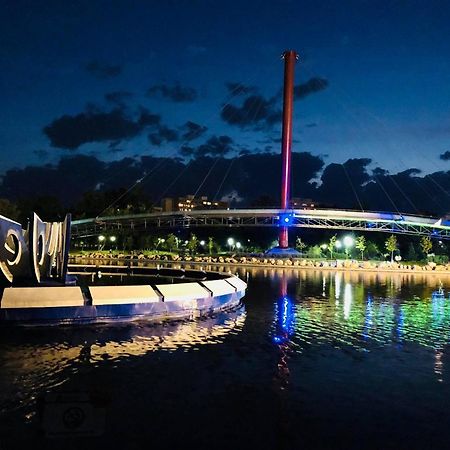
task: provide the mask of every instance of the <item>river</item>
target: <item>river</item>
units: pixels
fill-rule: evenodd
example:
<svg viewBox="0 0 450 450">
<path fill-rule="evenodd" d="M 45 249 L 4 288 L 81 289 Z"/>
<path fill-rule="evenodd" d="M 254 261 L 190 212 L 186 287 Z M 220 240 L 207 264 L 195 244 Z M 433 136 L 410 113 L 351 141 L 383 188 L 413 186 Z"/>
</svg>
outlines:
<svg viewBox="0 0 450 450">
<path fill-rule="evenodd" d="M 0 448 L 75 448 L 228 448 L 288 449 L 309 448 L 445 448 L 449 447 L 450 352 L 448 344 L 450 335 L 450 277 L 420 274 L 343 272 L 314 270 L 231 268 L 249 282 L 242 308 L 197 321 L 155 325 L 140 322 L 105 326 L 0 330 Z M 432 295 L 441 283 L 447 297 Z"/>
</svg>

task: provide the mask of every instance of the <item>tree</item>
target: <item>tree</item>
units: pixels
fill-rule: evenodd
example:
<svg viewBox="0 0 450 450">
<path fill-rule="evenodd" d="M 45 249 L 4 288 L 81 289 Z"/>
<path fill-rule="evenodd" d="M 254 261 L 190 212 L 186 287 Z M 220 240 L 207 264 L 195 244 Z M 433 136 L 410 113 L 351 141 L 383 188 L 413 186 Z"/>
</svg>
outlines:
<svg viewBox="0 0 450 450">
<path fill-rule="evenodd" d="M 211 255 L 214 247 L 214 242 L 213 237 L 209 237 L 208 240 L 208 249 L 209 255 Z"/>
<path fill-rule="evenodd" d="M 366 257 L 368 257 L 370 259 L 375 258 L 379 258 L 380 255 L 380 251 L 377 245 L 377 244 L 372 241 L 368 240 L 366 246 Z"/>
<path fill-rule="evenodd" d="M 20 219 L 19 218 L 21 214 L 16 204 L 13 203 L 9 200 L 4 198 L 0 198 L 0 214 L 8 218 L 16 221 Z"/>
<path fill-rule="evenodd" d="M 426 258 L 428 254 L 429 254 L 433 246 L 431 239 L 429 236 L 423 236 L 420 241 L 420 246 Z"/>
<path fill-rule="evenodd" d="M 297 237 L 296 242 L 296 248 L 301 254 L 306 247 L 307 247 L 306 243 L 305 243 L 300 239 L 302 238 Z"/>
<path fill-rule="evenodd" d="M 187 244 L 187 248 L 189 251 L 191 255 L 194 255 L 196 253 L 199 243 L 198 239 L 195 234 L 191 234 L 189 240 Z"/>
<path fill-rule="evenodd" d="M 173 251 L 177 249 L 178 247 L 178 238 L 172 233 L 170 233 L 167 237 L 165 242 L 166 244 L 166 246 L 169 251 Z"/>
<path fill-rule="evenodd" d="M 129 235 L 123 240 L 123 246 L 124 250 L 132 250 L 134 246 L 134 240 L 133 236 Z"/>
<path fill-rule="evenodd" d="M 366 249 L 366 241 L 365 236 L 358 236 L 356 239 L 355 247 L 361 252 L 361 260 L 365 259 L 364 258 L 364 252 Z"/>
<path fill-rule="evenodd" d="M 417 253 L 415 249 L 414 244 L 411 242 L 410 241 L 408 248 L 406 258 L 409 261 L 416 261 L 417 259 Z"/>
<path fill-rule="evenodd" d="M 310 247 L 307 254 L 308 258 L 317 259 L 322 257 L 322 253 L 321 249 L 319 245 L 315 245 L 315 246 Z"/>
<path fill-rule="evenodd" d="M 330 253 L 330 257 L 332 260 L 333 256 L 333 252 L 336 244 L 337 238 L 337 237 L 338 236 L 334 235 L 329 239 L 328 249 Z"/>
<path fill-rule="evenodd" d="M 395 235 L 390 235 L 388 239 L 386 240 L 385 245 L 386 249 L 390 252 L 391 252 L 391 264 L 393 261 L 393 255 L 395 250 L 396 252 L 397 248 L 397 239 Z"/>
</svg>

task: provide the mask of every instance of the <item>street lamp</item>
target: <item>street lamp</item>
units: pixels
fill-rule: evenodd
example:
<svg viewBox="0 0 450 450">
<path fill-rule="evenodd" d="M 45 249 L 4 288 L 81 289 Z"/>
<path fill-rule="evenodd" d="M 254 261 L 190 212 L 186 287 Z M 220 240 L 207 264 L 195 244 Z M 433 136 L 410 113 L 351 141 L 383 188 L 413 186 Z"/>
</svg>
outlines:
<svg viewBox="0 0 450 450">
<path fill-rule="evenodd" d="M 99 235 L 98 237 L 98 241 L 101 242 L 103 242 L 105 240 L 105 236 L 103 235 Z"/>
<path fill-rule="evenodd" d="M 163 238 L 157 238 L 157 242 L 156 245 L 155 250 L 157 250 L 160 243 L 164 243 L 165 241 L 165 239 Z"/>
<path fill-rule="evenodd" d="M 345 236 L 343 240 L 344 246 L 348 248 L 353 246 L 354 242 L 354 240 L 352 236 Z"/>
<path fill-rule="evenodd" d="M 198 243 L 202 246 L 206 245 L 205 244 L 205 241 L 203 240 L 202 240 Z"/>
<path fill-rule="evenodd" d="M 112 245 L 113 244 L 115 243 L 117 239 L 116 236 L 112 235 L 114 236 L 110 236 L 109 239 Z M 117 247 L 116 245 L 116 249 L 117 251 Z M 110 248 L 110 252 L 111 254 L 111 250 Z"/>
<path fill-rule="evenodd" d="M 345 236 L 343 240 L 345 249 L 346 257 L 348 258 L 349 253 L 349 249 L 354 246 L 354 240 L 352 236 Z"/>
<path fill-rule="evenodd" d="M 229 239 L 228 237 L 227 243 L 230 248 L 230 252 L 232 249 L 233 244 L 234 246 L 234 239 L 230 237 Z"/>
<path fill-rule="evenodd" d="M 335 245 L 335 246 L 337 249 L 341 249 L 342 248 L 342 244 L 340 240 L 336 240 Z"/>
<path fill-rule="evenodd" d="M 240 250 L 242 246 L 240 242 L 236 242 L 236 247 L 238 251 Z"/>
</svg>

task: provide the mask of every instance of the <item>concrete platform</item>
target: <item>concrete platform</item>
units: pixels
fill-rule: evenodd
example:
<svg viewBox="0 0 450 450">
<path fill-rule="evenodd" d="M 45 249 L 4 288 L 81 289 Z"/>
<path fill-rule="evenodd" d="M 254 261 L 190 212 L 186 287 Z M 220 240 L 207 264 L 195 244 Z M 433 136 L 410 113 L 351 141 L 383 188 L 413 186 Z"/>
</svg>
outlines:
<svg viewBox="0 0 450 450">
<path fill-rule="evenodd" d="M 189 283 L 161 284 L 155 285 L 158 290 L 162 294 L 164 298 L 164 302 L 177 301 L 185 301 L 198 299 L 207 297 L 211 297 L 211 294 L 206 288 L 195 282 Z"/>
<path fill-rule="evenodd" d="M 13 308 L 37 308 L 76 307 L 83 306 L 85 301 L 80 287 L 76 286 L 65 286 L 61 287 L 35 287 L 27 288 L 17 287 L 5 288 L 0 305 L 0 309 Z"/>
<path fill-rule="evenodd" d="M 134 285 L 132 286 L 90 286 L 89 289 L 92 299 L 92 304 L 95 305 L 121 304 L 142 303 L 149 303 L 162 301 L 160 297 L 150 285 Z"/>
<path fill-rule="evenodd" d="M 229 310 L 239 306 L 246 289 L 246 283 L 233 275 L 226 278 L 198 282 L 150 285 L 110 286 L 90 286 L 85 297 L 79 286 L 16 288 L 5 288 L 0 305 L 0 326 L 9 325 L 44 326 L 68 324 L 82 324 L 118 322 L 141 320 L 155 321 L 189 319 L 205 316 L 216 312 Z"/>
<path fill-rule="evenodd" d="M 201 283 L 204 286 L 209 290 L 211 291 L 213 296 L 219 296 L 223 295 L 232 294 L 236 292 L 236 288 L 225 280 L 212 280 L 210 281 L 205 281 Z"/>
<path fill-rule="evenodd" d="M 232 286 L 233 286 L 236 292 L 245 292 L 247 285 L 244 281 L 239 278 L 235 276 L 224 279 L 224 280 Z"/>
<path fill-rule="evenodd" d="M 265 252 L 265 255 L 269 256 L 278 257 L 299 257 L 302 255 L 296 249 L 292 248 L 287 248 L 275 247 L 271 249 L 270 249 Z"/>
</svg>

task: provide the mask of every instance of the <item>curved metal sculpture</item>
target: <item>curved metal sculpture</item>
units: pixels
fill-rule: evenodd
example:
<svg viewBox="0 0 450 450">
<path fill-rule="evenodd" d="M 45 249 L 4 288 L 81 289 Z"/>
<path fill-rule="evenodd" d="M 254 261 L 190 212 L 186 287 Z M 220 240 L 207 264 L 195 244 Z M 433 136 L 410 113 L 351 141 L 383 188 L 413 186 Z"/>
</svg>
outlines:
<svg viewBox="0 0 450 450">
<path fill-rule="evenodd" d="M 71 217 L 68 213 L 63 222 L 43 222 L 36 213 L 33 213 L 26 229 L 19 223 L 0 215 L 0 238 L 2 242 L 0 246 L 0 284 L 26 284 L 33 285 L 64 284 L 66 280 L 68 258 L 70 242 Z"/>
</svg>

